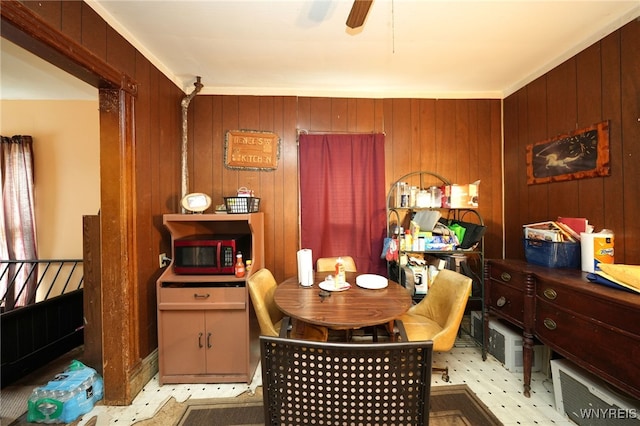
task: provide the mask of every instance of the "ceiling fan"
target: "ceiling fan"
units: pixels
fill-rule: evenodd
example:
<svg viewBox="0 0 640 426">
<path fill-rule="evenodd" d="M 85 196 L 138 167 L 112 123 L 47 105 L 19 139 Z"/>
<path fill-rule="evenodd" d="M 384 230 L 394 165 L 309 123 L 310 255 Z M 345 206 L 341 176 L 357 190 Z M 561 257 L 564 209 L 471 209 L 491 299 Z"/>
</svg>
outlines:
<svg viewBox="0 0 640 426">
<path fill-rule="evenodd" d="M 350 28 L 357 28 L 363 25 L 368 13 L 373 0 L 354 0 L 353 6 L 347 19 L 346 24 Z"/>
</svg>

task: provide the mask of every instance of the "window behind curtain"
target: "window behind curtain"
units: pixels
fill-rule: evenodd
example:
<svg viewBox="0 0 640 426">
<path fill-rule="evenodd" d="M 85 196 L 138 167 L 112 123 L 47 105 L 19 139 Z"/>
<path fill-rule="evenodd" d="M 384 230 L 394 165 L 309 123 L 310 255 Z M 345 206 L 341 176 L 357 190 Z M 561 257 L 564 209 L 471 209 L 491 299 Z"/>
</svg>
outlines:
<svg viewBox="0 0 640 426">
<path fill-rule="evenodd" d="M 31 136 L 14 136 L 10 137 L 1 137 L 0 150 L 0 178 L 2 199 L 0 203 L 0 258 L 7 260 L 33 260 L 37 259 L 34 204 L 33 141 Z M 37 271 L 30 271 L 37 266 L 25 266 L 17 272 L 13 266 L 9 267 L 9 271 L 0 280 L 0 292 L 5 301 L 5 310 L 10 310 L 17 306 L 25 305 L 33 298 L 36 288 Z"/>
<path fill-rule="evenodd" d="M 318 257 L 330 257 L 348 255 L 354 257 L 359 272 L 385 274 L 386 270 L 384 262 L 380 257 L 386 225 L 385 210 L 386 189 L 385 185 L 384 134 L 321 134 L 315 135 L 301 134 L 299 138 L 301 209 L 301 246 L 312 250 L 314 264 Z"/>
</svg>

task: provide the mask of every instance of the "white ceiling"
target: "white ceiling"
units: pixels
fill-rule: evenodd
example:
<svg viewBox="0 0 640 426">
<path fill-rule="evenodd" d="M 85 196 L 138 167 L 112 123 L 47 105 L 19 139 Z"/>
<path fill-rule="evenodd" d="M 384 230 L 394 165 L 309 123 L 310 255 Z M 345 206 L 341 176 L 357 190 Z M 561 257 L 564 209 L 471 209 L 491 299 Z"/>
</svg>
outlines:
<svg viewBox="0 0 640 426">
<path fill-rule="evenodd" d="M 0 41 L 0 100 L 96 100 L 98 96 L 98 90 L 83 81 L 72 76 L 46 61 L 30 53 L 2 37 Z"/>
<path fill-rule="evenodd" d="M 621 26 L 640 15 L 640 1 L 592 0 L 583 1 L 567 0 L 374 0 L 364 26 L 353 31 L 344 24 L 353 0 L 208 0 L 192 1 L 160 0 L 85 0 L 89 5 L 185 92 L 192 92 L 196 76 L 202 76 L 202 94 L 290 95 L 343 97 L 478 98 L 503 98 Z"/>
</svg>

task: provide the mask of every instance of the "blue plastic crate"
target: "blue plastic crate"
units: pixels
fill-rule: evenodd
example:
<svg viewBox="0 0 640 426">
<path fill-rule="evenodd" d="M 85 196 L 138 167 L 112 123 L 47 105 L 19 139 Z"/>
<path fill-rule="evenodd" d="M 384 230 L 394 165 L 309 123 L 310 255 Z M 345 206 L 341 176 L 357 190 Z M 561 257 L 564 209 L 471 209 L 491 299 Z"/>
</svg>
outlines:
<svg viewBox="0 0 640 426">
<path fill-rule="evenodd" d="M 575 269 L 580 268 L 581 257 L 580 248 L 580 244 L 576 242 L 554 242 L 539 240 L 527 239 L 523 239 L 525 253 L 525 257 L 528 263 L 553 268 L 571 268 Z"/>
</svg>

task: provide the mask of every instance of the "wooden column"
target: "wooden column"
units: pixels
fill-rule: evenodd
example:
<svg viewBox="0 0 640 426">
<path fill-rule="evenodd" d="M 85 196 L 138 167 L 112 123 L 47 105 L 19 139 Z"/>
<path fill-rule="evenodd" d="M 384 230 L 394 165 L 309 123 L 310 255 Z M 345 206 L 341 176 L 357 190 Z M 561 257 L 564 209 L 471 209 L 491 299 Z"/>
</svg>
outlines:
<svg viewBox="0 0 640 426">
<path fill-rule="evenodd" d="M 102 281 L 102 322 L 109 325 L 103 329 L 105 402 L 112 405 L 127 405 L 133 397 L 129 384 L 131 371 L 135 363 L 139 362 L 139 350 L 136 337 L 138 328 L 136 310 L 137 310 L 134 284 L 137 270 L 135 251 L 135 227 L 134 223 L 135 201 L 134 173 L 135 167 L 134 154 L 134 140 L 132 128 L 133 116 L 133 97 L 124 90 L 102 89 L 100 93 L 100 117 L 101 139 L 100 147 L 101 181 L 101 233 Z"/>
</svg>

